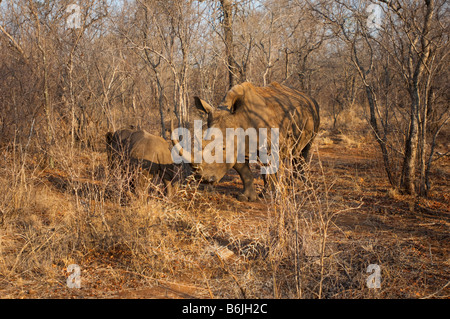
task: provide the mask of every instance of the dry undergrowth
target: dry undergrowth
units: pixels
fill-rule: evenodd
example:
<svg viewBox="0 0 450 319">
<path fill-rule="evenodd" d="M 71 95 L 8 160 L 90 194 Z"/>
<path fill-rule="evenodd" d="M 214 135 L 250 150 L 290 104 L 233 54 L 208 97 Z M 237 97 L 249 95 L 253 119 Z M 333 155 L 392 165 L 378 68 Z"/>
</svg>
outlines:
<svg viewBox="0 0 450 319">
<path fill-rule="evenodd" d="M 42 167 L 43 159 L 19 150 L 4 149 L 1 154 L 3 162 L 0 173 L 0 298 L 132 297 L 165 298 L 393 298 L 440 297 L 448 295 L 448 246 L 442 245 L 448 237 L 448 212 L 445 207 L 429 209 L 439 201 L 428 200 L 408 207 L 408 199 L 392 192 L 383 194 L 373 186 L 382 179 L 370 178 L 375 172 L 350 165 L 338 151 L 327 153 L 329 144 L 317 143 L 323 147 L 315 150 L 304 179 L 292 179 L 288 163 L 273 194 L 255 203 L 240 203 L 234 197 L 240 186 L 238 178 L 226 180 L 216 191 L 208 192 L 193 181 L 179 187 L 173 198 L 163 198 L 158 187 L 148 195 L 144 187 L 139 189 L 137 195 L 129 195 L 122 187 L 125 181 L 105 167 L 105 154 L 101 151 L 82 151 L 59 147 L 53 153 L 54 167 Z M 381 289 L 367 289 L 368 264 L 378 264 L 381 269 Z M 67 268 L 72 263 L 81 267 L 81 289 L 67 288 Z M 360 146 L 353 143 L 355 155 Z M 262 189 L 261 180 L 257 180 L 257 188 Z"/>
</svg>

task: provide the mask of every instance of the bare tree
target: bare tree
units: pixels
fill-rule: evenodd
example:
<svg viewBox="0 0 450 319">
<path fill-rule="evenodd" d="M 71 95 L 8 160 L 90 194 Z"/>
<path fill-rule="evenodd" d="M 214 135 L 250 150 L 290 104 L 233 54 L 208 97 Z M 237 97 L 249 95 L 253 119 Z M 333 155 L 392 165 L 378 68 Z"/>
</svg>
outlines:
<svg viewBox="0 0 450 319">
<path fill-rule="evenodd" d="M 444 2 L 432 0 L 425 0 L 417 2 L 393 1 L 382 1 L 378 1 L 385 5 L 386 15 L 388 24 L 382 35 L 388 38 L 388 43 L 377 41 L 397 65 L 397 69 L 403 80 L 410 97 L 409 126 L 405 141 L 405 149 L 401 180 L 401 187 L 410 194 L 416 194 L 416 174 L 418 163 L 420 168 L 419 187 L 419 193 L 425 195 L 427 187 L 425 175 L 426 167 L 425 160 L 428 149 L 427 143 L 428 117 L 433 98 L 432 89 L 435 72 L 436 57 L 442 52 L 448 52 L 448 41 L 444 40 L 446 32 L 445 21 L 442 21 L 441 13 L 444 8 Z"/>
<path fill-rule="evenodd" d="M 383 158 L 385 170 L 389 181 L 391 185 L 396 185 L 391 166 L 391 160 L 388 150 L 388 127 L 383 125 L 381 130 L 379 126 L 379 108 L 377 96 L 371 74 L 374 67 L 374 55 L 373 44 L 368 39 L 366 25 L 366 20 L 367 16 L 357 14 L 357 10 L 352 8 L 350 4 L 338 2 L 324 2 L 319 5 L 309 4 L 311 9 L 315 12 L 329 24 L 331 31 L 346 44 L 352 64 L 355 68 L 364 87 L 369 107 L 369 123 L 373 132 L 374 136 L 380 147 Z"/>
<path fill-rule="evenodd" d="M 220 0 L 222 10 L 223 14 L 223 20 L 222 24 L 224 36 L 225 52 L 226 52 L 227 62 L 229 81 L 229 88 L 233 87 L 237 82 L 237 68 L 234 56 L 233 28 L 233 4 L 232 0 Z"/>
<path fill-rule="evenodd" d="M 419 155 L 421 159 L 421 188 L 425 188 L 425 160 L 427 145 L 426 141 L 428 104 L 433 75 L 433 67 L 436 55 L 447 44 L 442 38 L 445 34 L 443 24 L 438 18 L 437 7 L 442 8 L 441 3 L 438 7 L 435 0 L 425 0 L 420 2 L 398 1 L 376 1 L 385 16 L 384 23 L 375 31 L 370 29 L 367 23 L 368 15 L 365 6 L 361 6 L 349 1 L 324 1 L 318 4 L 310 2 L 310 8 L 329 23 L 331 29 L 347 46 L 354 66 L 364 86 L 369 107 L 369 123 L 380 147 L 389 181 L 394 186 L 400 186 L 406 193 L 416 194 L 416 173 Z M 392 131 L 391 121 L 396 118 L 396 110 L 403 114 L 403 103 L 409 103 L 405 125 L 403 150 L 394 147 L 390 138 Z M 401 82 L 400 89 L 408 93 L 410 101 L 399 100 L 397 105 L 388 99 L 390 82 L 395 75 Z M 399 178 L 395 176 L 391 164 L 396 155 L 400 154 L 402 159 L 402 169 Z M 385 103 L 383 108 L 379 101 L 384 97 Z"/>
<path fill-rule="evenodd" d="M 137 10 L 143 11 L 143 22 L 136 21 L 135 25 L 140 30 L 140 34 L 136 35 L 130 34 L 130 28 L 128 28 L 122 33 L 132 45 L 135 50 L 142 51 L 140 55 L 155 73 L 162 67 L 161 62 L 171 70 L 174 84 L 173 97 L 174 112 L 180 124 L 184 124 L 188 119 L 187 103 L 188 89 L 188 82 L 190 63 L 190 54 L 192 39 L 195 32 L 195 24 L 199 23 L 201 11 L 195 10 L 199 4 L 195 1 L 164 2 L 147 0 L 148 1 L 139 1 Z M 164 95 L 163 89 L 161 83 L 160 73 L 157 73 L 157 79 L 160 104 L 162 108 L 162 99 Z M 162 115 L 161 120 L 164 122 Z"/>
</svg>

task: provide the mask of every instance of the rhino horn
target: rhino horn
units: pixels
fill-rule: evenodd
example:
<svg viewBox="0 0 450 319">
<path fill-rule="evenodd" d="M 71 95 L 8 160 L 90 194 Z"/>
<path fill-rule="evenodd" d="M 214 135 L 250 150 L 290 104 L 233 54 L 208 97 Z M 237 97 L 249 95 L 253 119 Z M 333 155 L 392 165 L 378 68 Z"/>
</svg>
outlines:
<svg viewBox="0 0 450 319">
<path fill-rule="evenodd" d="M 171 120 L 171 132 L 172 142 L 177 153 L 180 154 L 185 161 L 185 162 L 192 163 L 193 163 L 193 158 L 184 153 L 179 141 L 173 134 L 174 131 L 173 120 Z"/>
</svg>

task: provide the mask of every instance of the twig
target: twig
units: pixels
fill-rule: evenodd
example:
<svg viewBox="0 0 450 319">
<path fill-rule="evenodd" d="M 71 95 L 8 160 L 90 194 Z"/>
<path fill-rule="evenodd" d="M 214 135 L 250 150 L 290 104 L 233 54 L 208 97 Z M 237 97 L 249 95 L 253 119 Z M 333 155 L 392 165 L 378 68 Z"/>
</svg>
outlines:
<svg viewBox="0 0 450 319">
<path fill-rule="evenodd" d="M 245 290 L 240 284 L 237 278 L 231 271 L 220 256 L 219 256 L 217 252 L 214 252 L 214 253 L 221 263 L 223 270 L 232 277 L 235 282 L 239 288 L 244 299 L 247 299 L 246 295 Z"/>
<path fill-rule="evenodd" d="M 426 299 L 430 298 L 434 296 L 440 292 L 447 287 L 450 283 L 450 282 L 449 280 L 446 284 L 435 292 L 427 296 L 426 296 L 419 299 Z"/>
</svg>

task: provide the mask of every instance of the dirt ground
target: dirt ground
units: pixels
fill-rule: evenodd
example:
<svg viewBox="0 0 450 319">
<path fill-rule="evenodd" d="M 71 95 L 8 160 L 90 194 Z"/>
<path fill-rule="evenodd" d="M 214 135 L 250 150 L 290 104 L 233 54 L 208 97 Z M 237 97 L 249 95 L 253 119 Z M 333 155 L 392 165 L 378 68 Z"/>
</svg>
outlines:
<svg viewBox="0 0 450 319">
<path fill-rule="evenodd" d="M 267 241 L 263 234 L 277 219 L 277 213 L 268 201 L 262 198 L 256 202 L 241 203 L 235 199 L 242 188 L 239 177 L 231 171 L 211 193 L 200 187 L 183 199 L 175 197 L 170 203 L 164 200 L 147 202 L 146 210 L 137 203 L 128 210 L 148 220 L 148 224 L 136 225 L 126 239 L 113 239 L 120 234 L 119 224 L 128 219 L 127 215 L 113 218 L 116 211 L 107 199 L 98 200 L 104 207 L 103 223 L 108 226 L 111 242 L 102 248 L 83 242 L 84 248 L 72 249 L 66 259 L 54 257 L 47 267 L 51 270 L 30 276 L 25 271 L 0 275 L 0 298 L 236 298 L 247 297 L 254 298 L 293 297 L 288 293 L 276 295 L 269 270 L 262 267 Z M 324 205 L 334 213 L 327 236 L 327 246 L 334 263 L 322 263 L 324 269 L 322 298 L 448 298 L 450 294 L 449 252 L 450 200 L 449 184 L 450 168 L 449 163 L 441 163 L 433 178 L 433 190 L 428 198 L 413 198 L 390 189 L 375 145 L 363 142 L 353 146 L 337 139 L 331 144 L 317 143 L 313 153 L 310 174 L 324 181 L 326 193 Z M 41 184 L 61 206 L 61 216 L 52 216 L 47 227 L 59 228 L 55 221 L 67 218 L 62 208 L 75 200 L 82 202 L 83 194 L 71 191 L 65 172 L 54 169 L 40 174 Z M 68 288 L 67 283 L 67 267 L 69 263 L 80 264 L 81 288 Z M 381 288 L 369 289 L 366 285 L 368 264 L 380 265 Z M 81 184 L 93 187 L 102 183 L 101 179 L 89 178 L 88 174 L 78 178 Z M 280 262 L 280 280 L 293 281 L 287 274 L 288 262 Z M 28 251 L 29 247 L 17 246 L 14 250 L 17 256 Z M 255 182 L 258 191 L 264 190 L 262 179 L 258 177 Z M 309 296 L 315 296 L 316 286 L 311 285 Z M 15 235 L 4 233 L 3 242 Z M 144 236 L 154 237 L 146 239 L 148 247 L 141 241 Z M 316 261 L 311 261 L 310 272 L 314 269 Z M 48 235 L 46 243 L 55 238 Z M 47 208 L 40 218 L 49 213 Z M 86 164 L 87 170 L 95 166 Z M 19 267 L 18 257 L 14 266 Z M 8 248 L 3 248 L 4 257 Z M 34 252 L 42 248 L 34 247 Z"/>
</svg>

